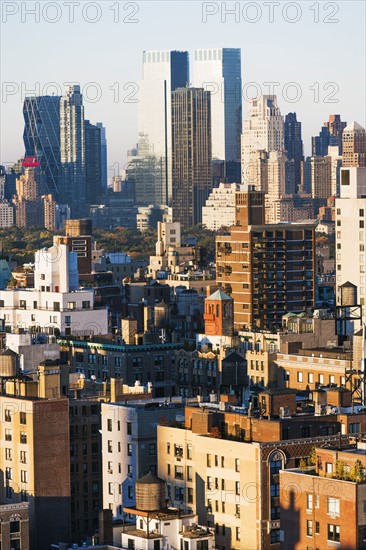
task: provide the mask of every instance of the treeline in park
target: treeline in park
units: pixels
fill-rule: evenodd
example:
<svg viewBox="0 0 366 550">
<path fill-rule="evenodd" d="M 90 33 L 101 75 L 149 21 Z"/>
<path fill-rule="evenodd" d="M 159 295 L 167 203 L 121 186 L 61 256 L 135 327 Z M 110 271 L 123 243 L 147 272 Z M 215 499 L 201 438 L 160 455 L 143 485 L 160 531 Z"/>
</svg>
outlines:
<svg viewBox="0 0 366 550">
<path fill-rule="evenodd" d="M 40 227 L 22 228 L 13 226 L 9 228 L 0 229 L 0 257 L 17 262 L 19 264 L 33 262 L 35 251 L 43 248 L 52 246 L 54 235 L 61 235 L 63 231 L 51 231 Z M 141 233 L 135 229 L 129 229 L 122 227 L 117 227 L 112 230 L 93 229 L 93 236 L 98 249 L 103 249 L 107 252 L 125 252 L 136 258 L 147 258 L 155 253 L 155 246 L 157 235 L 155 230 L 151 229 Z M 183 232 L 182 238 L 195 237 L 198 245 L 204 247 L 207 252 L 207 261 L 214 261 L 215 255 L 215 232 L 208 230 L 201 225 L 197 225 Z"/>
</svg>

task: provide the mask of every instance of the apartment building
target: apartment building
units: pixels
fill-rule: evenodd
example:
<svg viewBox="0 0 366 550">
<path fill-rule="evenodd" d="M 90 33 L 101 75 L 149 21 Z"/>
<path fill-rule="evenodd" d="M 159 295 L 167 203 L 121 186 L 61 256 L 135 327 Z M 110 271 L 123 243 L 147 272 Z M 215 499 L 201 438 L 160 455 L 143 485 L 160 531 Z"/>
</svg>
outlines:
<svg viewBox="0 0 366 550">
<path fill-rule="evenodd" d="M 29 550 L 29 507 L 28 503 L 24 502 L 23 503 L 0 505 L 0 523 L 1 527 L 0 534 L 0 546 L 2 550 L 12 550 L 14 549 Z"/>
<path fill-rule="evenodd" d="M 183 418 L 184 412 L 181 400 L 168 403 L 166 400 L 143 399 L 139 401 L 134 400 L 127 403 L 123 398 L 122 393 L 118 394 L 118 386 L 122 384 L 120 380 L 115 380 L 118 402 L 102 403 L 101 409 L 102 457 L 103 485 L 103 509 L 112 509 L 114 521 L 123 519 L 123 508 L 134 506 L 136 502 L 136 490 L 135 485 L 137 480 L 151 471 L 152 475 L 157 473 L 157 425 L 173 423 Z"/>
<path fill-rule="evenodd" d="M 234 299 L 234 326 L 235 330 L 250 329 L 254 326 L 260 329 L 274 329 L 282 326 L 282 316 L 289 312 L 299 312 L 313 307 L 315 299 L 314 228 L 311 223 L 303 223 L 264 225 L 264 192 L 249 191 L 244 193 L 236 193 L 236 225 L 231 228 L 229 235 L 216 237 L 216 257 L 217 285 Z"/>
<path fill-rule="evenodd" d="M 197 514 L 199 523 L 216 529 L 215 545 L 219 549 L 279 549 L 283 535 L 280 522 L 280 496 L 279 471 L 284 468 L 293 468 L 301 459 L 308 460 L 315 444 L 336 443 L 338 436 L 332 435 L 308 437 L 306 431 L 301 435 L 301 421 L 297 421 L 300 435 L 287 440 L 281 440 L 278 433 L 272 433 L 273 422 L 267 419 L 268 432 L 257 426 L 257 441 L 249 428 L 247 434 L 249 441 L 243 440 L 243 434 L 235 426 L 241 417 L 239 410 L 233 417 L 222 422 L 229 425 L 223 429 L 208 412 L 206 402 L 203 410 L 197 409 L 187 415 L 184 428 L 164 426 L 158 426 L 158 475 L 166 481 L 169 501 L 172 506 L 178 507 L 184 512 Z M 336 430 L 333 418 L 329 424 Z M 279 397 L 284 402 L 283 394 Z M 271 433 L 270 439 L 264 440 Z"/>
<path fill-rule="evenodd" d="M 35 255 L 34 288 L 19 288 L 12 290 L 0 290 L 0 298 L 1 318 L 5 320 L 5 325 L 10 331 L 15 327 L 27 328 L 33 332 L 40 332 L 60 335 L 73 335 L 108 334 L 108 313 L 106 308 L 95 310 L 94 305 L 94 289 L 79 289 L 77 261 L 77 256 L 76 252 L 70 252 L 66 244 L 61 245 L 37 251 Z"/>
<path fill-rule="evenodd" d="M 360 441 L 357 443 L 334 445 L 330 447 L 316 448 L 314 465 L 309 469 L 281 470 L 280 475 L 280 484 L 281 528 L 283 532 L 283 541 L 282 548 L 292 548 L 296 550 L 307 548 L 331 549 L 342 548 L 349 550 L 361 550 L 366 548 L 366 480 L 365 476 L 366 456 L 365 441 Z"/>
<path fill-rule="evenodd" d="M 18 380 L 11 380 L 6 383 L 5 393 L 0 396 L 1 417 L 2 421 L 0 425 L 1 459 L 3 479 L 1 485 L 0 504 L 10 506 L 25 502 L 29 505 L 30 550 L 49 550 L 51 543 L 55 540 L 70 540 L 70 483 L 69 440 L 69 415 L 67 398 L 61 398 L 59 392 L 59 370 L 56 365 L 39 365 L 39 383 L 27 384 Z"/>
</svg>

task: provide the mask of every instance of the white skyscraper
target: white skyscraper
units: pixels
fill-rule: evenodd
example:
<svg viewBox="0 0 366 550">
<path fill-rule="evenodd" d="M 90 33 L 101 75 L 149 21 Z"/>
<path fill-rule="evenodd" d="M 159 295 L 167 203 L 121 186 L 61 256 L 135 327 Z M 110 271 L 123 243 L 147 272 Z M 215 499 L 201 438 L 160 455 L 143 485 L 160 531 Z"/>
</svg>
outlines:
<svg viewBox="0 0 366 550">
<path fill-rule="evenodd" d="M 166 205 L 171 201 L 172 191 L 172 175 L 171 152 L 172 135 L 171 130 L 171 93 L 177 88 L 186 86 L 189 82 L 189 63 L 188 52 L 165 50 L 167 51 L 143 51 L 143 78 L 139 85 L 138 130 L 139 135 L 143 134 L 149 141 L 152 153 L 156 155 L 163 165 L 162 192 L 157 192 L 156 196 L 164 196 Z"/>
<path fill-rule="evenodd" d="M 242 137 L 242 182 L 247 183 L 250 164 L 250 156 L 252 151 L 263 150 L 267 152 L 284 150 L 284 120 L 277 105 L 277 100 L 276 96 L 265 95 L 258 98 L 250 100 L 248 120 L 244 121 L 244 125 Z"/>
<path fill-rule="evenodd" d="M 85 153 L 84 124 L 84 111 L 82 95 L 80 92 L 80 85 L 68 86 L 66 94 L 61 98 L 60 105 L 60 138 L 61 160 L 61 175 L 60 196 L 63 202 L 69 205 L 71 209 L 71 215 L 74 217 L 81 217 L 85 208 L 86 192 Z"/>
<path fill-rule="evenodd" d="M 340 287 L 345 283 L 349 282 L 357 287 L 357 303 L 365 306 L 365 292 L 366 286 L 365 279 L 366 275 L 365 271 L 366 221 L 366 167 L 354 167 L 341 168 L 340 197 L 336 199 L 336 274 L 337 304 L 340 305 Z M 363 306 L 363 320 L 366 320 Z"/>
<path fill-rule="evenodd" d="M 196 87 L 202 87 L 211 92 L 211 121 L 212 143 L 212 158 L 226 161 L 225 173 L 228 180 L 237 182 L 241 175 L 238 169 L 240 162 L 240 141 L 242 129 L 242 94 L 241 71 L 241 50 L 232 48 L 217 48 L 213 49 L 202 49 L 194 51 L 193 78 L 192 85 Z M 234 176 L 239 172 L 239 178 Z"/>
</svg>

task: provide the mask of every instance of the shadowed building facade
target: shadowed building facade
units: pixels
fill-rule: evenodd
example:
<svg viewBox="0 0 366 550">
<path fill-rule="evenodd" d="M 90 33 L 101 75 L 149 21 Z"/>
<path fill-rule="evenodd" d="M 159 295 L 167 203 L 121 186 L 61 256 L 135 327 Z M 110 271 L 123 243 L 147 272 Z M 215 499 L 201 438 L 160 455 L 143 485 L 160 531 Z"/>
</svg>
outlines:
<svg viewBox="0 0 366 550">
<path fill-rule="evenodd" d="M 181 223 L 183 229 L 202 222 L 202 209 L 212 188 L 212 169 L 211 164 L 212 160 L 211 137 L 211 94 L 201 88 L 179 88 L 172 93 L 172 178 L 173 188 L 172 195 L 173 219 Z"/>
</svg>

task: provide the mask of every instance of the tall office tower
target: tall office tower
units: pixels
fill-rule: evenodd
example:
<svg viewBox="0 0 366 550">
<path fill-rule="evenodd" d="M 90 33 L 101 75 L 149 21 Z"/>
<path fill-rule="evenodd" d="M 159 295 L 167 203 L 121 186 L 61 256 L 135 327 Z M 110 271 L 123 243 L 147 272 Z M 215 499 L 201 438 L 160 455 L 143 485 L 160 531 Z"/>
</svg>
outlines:
<svg viewBox="0 0 366 550">
<path fill-rule="evenodd" d="M 23 108 L 23 113 L 25 125 L 24 129 L 23 138 L 25 149 L 25 155 L 29 157 L 37 157 L 40 164 L 43 180 L 44 188 L 39 190 L 42 193 L 52 193 L 55 200 L 60 200 L 59 191 L 60 163 L 60 96 L 40 96 L 36 97 L 25 97 Z"/>
<path fill-rule="evenodd" d="M 9 204 L 9 203 L 5 197 L 5 192 L 6 172 L 4 166 L 0 166 L 0 228 L 6 228 L 12 226 L 14 221 L 14 215 L 13 206 Z"/>
<path fill-rule="evenodd" d="M 151 153 L 157 156 L 157 163 L 163 165 L 163 175 L 161 183 L 162 188 L 156 195 L 165 197 L 162 204 L 170 204 L 172 197 L 172 164 L 171 101 L 171 93 L 178 88 L 185 87 L 189 82 L 189 62 L 188 51 L 143 51 L 143 79 L 139 84 L 138 131 L 139 135 L 145 134 L 151 146 Z"/>
<path fill-rule="evenodd" d="M 340 154 L 342 151 L 342 136 L 344 129 L 347 125 L 346 121 L 341 121 L 340 115 L 337 114 L 333 115 L 329 115 L 329 120 L 323 124 L 328 128 L 330 139 L 330 146 L 334 146 L 338 145 Z"/>
<path fill-rule="evenodd" d="M 324 122 L 324 123 L 318 136 L 312 137 L 312 156 L 326 156 L 328 153 L 328 146 L 337 146 L 340 154 L 342 151 L 342 134 L 347 123 L 341 121 L 340 115 L 330 115 L 328 122 Z"/>
<path fill-rule="evenodd" d="M 366 132 L 364 128 L 356 122 L 353 122 L 344 129 L 342 139 L 343 148 L 342 151 L 342 167 L 362 167 L 366 166 Z"/>
<path fill-rule="evenodd" d="M 156 205 L 160 205 L 164 204 L 166 198 L 163 184 L 163 178 L 164 166 L 163 159 L 153 154 L 153 149 L 146 135 L 140 134 L 137 148 L 128 152 L 128 159 L 126 171 L 126 180 L 133 185 L 136 205 L 141 206 Z"/>
<path fill-rule="evenodd" d="M 39 195 L 38 190 L 41 171 L 40 164 L 34 157 L 26 157 L 23 162 L 23 173 L 16 181 L 16 196 L 12 199 L 15 206 L 16 224 L 19 227 L 44 226 L 44 217 L 42 209 L 38 199 Z"/>
<path fill-rule="evenodd" d="M 92 205 L 101 203 L 103 193 L 102 182 L 102 165 L 101 132 L 101 128 L 96 125 L 91 124 L 89 120 L 85 120 L 85 126 L 84 130 L 85 134 L 85 164 L 86 186 L 86 205 Z"/>
<path fill-rule="evenodd" d="M 6 175 L 6 171 L 4 166 L 0 165 L 0 200 L 4 199 L 5 197 L 5 189 Z"/>
<path fill-rule="evenodd" d="M 71 215 L 74 217 L 80 217 L 85 209 L 86 197 L 85 152 L 84 113 L 83 100 L 79 85 L 68 86 L 66 93 L 60 100 L 60 137 L 61 159 L 60 195 L 62 198 L 62 202 L 68 204 L 71 209 Z"/>
<path fill-rule="evenodd" d="M 250 155 L 252 151 L 263 150 L 267 152 L 274 151 L 282 151 L 284 148 L 284 122 L 279 109 L 276 96 L 272 95 L 265 95 L 249 101 L 249 118 L 244 123 L 242 138 L 242 182 L 247 183 L 250 166 Z"/>
<path fill-rule="evenodd" d="M 287 168 L 287 185 L 289 190 L 295 194 L 302 183 L 301 173 L 302 175 L 301 165 L 304 160 L 302 135 L 301 130 L 301 122 L 297 121 L 297 117 L 296 113 L 288 113 L 285 118 L 284 127 L 284 147 L 286 151 L 287 159 L 289 162 Z"/>
<path fill-rule="evenodd" d="M 221 48 L 217 49 L 202 49 L 194 51 L 193 77 L 192 86 L 199 88 L 203 88 L 211 92 L 211 120 L 212 142 L 212 159 L 225 161 L 225 181 L 230 182 L 240 182 L 241 174 L 240 166 L 241 160 L 240 144 L 242 129 L 242 92 L 241 69 L 241 50 L 236 48 Z"/>
<path fill-rule="evenodd" d="M 312 137 L 312 156 L 326 156 L 327 154 L 329 143 L 329 130 L 327 127 L 323 126 L 318 136 Z"/>
<path fill-rule="evenodd" d="M 331 168 L 331 196 L 339 197 L 340 191 L 340 170 L 342 166 L 342 157 L 339 151 L 340 151 L 339 146 L 328 146 L 328 156 Z"/>
<path fill-rule="evenodd" d="M 234 299 L 234 326 L 236 330 L 255 326 L 261 329 L 274 329 L 281 326 L 283 314 L 293 311 L 302 311 L 314 306 L 315 295 L 314 232 L 314 224 L 293 223 L 265 224 L 265 207 L 264 192 L 250 191 L 236 193 L 236 224 L 230 230 L 230 235 L 216 237 L 217 285 Z"/>
<path fill-rule="evenodd" d="M 312 156 L 308 162 L 310 162 L 311 191 L 313 199 L 325 199 L 329 198 L 332 194 L 332 188 L 331 165 L 330 158 L 327 156 L 324 157 Z"/>
<path fill-rule="evenodd" d="M 341 306 L 341 286 L 346 283 L 350 283 L 356 286 L 357 294 L 357 304 L 365 305 L 365 292 L 366 288 L 365 275 L 366 211 L 366 167 L 349 166 L 341 168 L 340 198 L 336 199 L 335 205 L 336 211 L 336 275 L 337 303 Z M 363 316 L 363 322 L 365 322 L 365 308 L 362 306 Z M 345 146 L 342 150 L 345 154 Z"/>
<path fill-rule="evenodd" d="M 96 125 L 101 131 L 101 154 L 102 184 L 102 188 L 104 194 L 107 190 L 108 182 L 108 177 L 107 150 L 107 146 L 106 129 L 102 122 L 97 122 Z"/>
<path fill-rule="evenodd" d="M 212 188 L 211 122 L 210 93 L 201 88 L 179 88 L 172 93 L 172 198 L 173 220 L 181 223 L 183 229 L 202 222 L 202 209 Z"/>
</svg>

